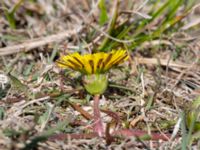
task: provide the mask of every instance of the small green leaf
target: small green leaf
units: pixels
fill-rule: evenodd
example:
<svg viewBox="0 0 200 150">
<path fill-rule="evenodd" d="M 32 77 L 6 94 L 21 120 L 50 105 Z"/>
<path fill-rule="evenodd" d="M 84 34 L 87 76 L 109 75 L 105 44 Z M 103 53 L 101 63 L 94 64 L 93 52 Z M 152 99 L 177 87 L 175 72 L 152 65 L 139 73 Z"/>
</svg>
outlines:
<svg viewBox="0 0 200 150">
<path fill-rule="evenodd" d="M 10 79 L 11 85 L 11 89 L 14 90 L 19 91 L 17 92 L 22 92 L 26 93 L 28 89 L 28 87 L 24 84 L 16 77 L 12 75 L 9 73 L 8 75 Z"/>
<path fill-rule="evenodd" d="M 47 104 L 46 105 L 46 109 L 47 109 L 39 118 L 38 123 L 40 124 L 44 124 L 42 123 L 46 122 L 47 119 L 48 121 L 49 115 L 50 113 L 52 108 L 50 108 L 52 107 Z"/>
</svg>

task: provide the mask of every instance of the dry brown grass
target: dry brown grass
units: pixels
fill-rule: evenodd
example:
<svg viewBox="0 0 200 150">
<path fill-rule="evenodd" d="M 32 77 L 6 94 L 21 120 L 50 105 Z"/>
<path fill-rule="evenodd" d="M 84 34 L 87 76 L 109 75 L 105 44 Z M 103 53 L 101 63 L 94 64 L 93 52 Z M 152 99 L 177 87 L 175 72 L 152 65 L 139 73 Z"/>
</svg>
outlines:
<svg viewBox="0 0 200 150">
<path fill-rule="evenodd" d="M 110 142 L 108 137 L 104 138 L 100 138 L 95 135 L 89 135 L 86 139 L 86 134 L 91 132 L 92 121 L 87 113 L 88 118 L 78 112 L 80 110 L 79 106 L 91 115 L 93 98 L 85 92 L 81 84 L 81 79 L 80 74 L 69 71 L 61 71 L 54 63 L 60 54 L 77 51 L 83 53 L 94 52 L 102 42 L 105 37 L 128 47 L 133 40 L 127 39 L 119 39 L 108 34 L 108 25 L 111 21 L 113 10 L 116 8 L 114 2 L 109 1 L 107 4 L 109 19 L 108 23 L 103 26 L 99 26 L 98 19 L 100 11 L 96 0 L 57 1 L 51 0 L 36 0 L 38 2 L 24 1 L 15 13 L 16 25 L 15 29 L 10 28 L 8 21 L 5 16 L 4 9 L 13 7 L 17 0 L 5 0 L 0 3 L 0 101 L 0 149 L 4 150 L 33 149 L 45 150 L 64 149 L 181 149 L 183 144 L 183 131 L 188 131 L 182 129 L 181 114 L 187 110 L 193 100 L 200 95 L 200 58 L 199 29 L 199 24 L 194 21 L 200 13 L 197 4 L 194 11 L 189 13 L 185 19 L 180 22 L 185 25 L 179 30 L 173 29 L 170 34 L 164 33 L 157 39 L 147 40 L 140 45 L 133 49 L 129 49 L 130 57 L 129 61 L 123 64 L 120 68 L 112 70 L 109 74 L 109 88 L 101 98 L 101 109 L 116 112 L 114 113 L 102 111 L 102 116 L 105 126 L 110 125 L 109 131 L 120 129 L 132 129 L 138 131 L 146 131 L 146 133 L 154 135 L 155 133 L 162 137 L 166 137 L 167 140 L 162 140 L 163 138 L 155 140 L 142 137 L 126 136 L 128 137 L 119 136 L 115 137 L 115 141 Z M 145 4 L 140 1 L 130 1 L 126 0 L 120 3 L 120 10 L 127 11 L 128 15 L 123 13 L 118 18 L 116 25 L 120 25 L 126 22 L 128 27 L 132 21 L 144 17 L 149 18 L 147 13 L 150 8 L 150 3 Z M 158 23 L 164 15 L 157 20 L 151 23 L 145 33 L 148 34 L 149 30 L 154 30 Z M 198 140 L 192 142 L 193 149 L 199 149 L 200 147 Z M 132 31 L 126 36 L 130 36 L 135 31 Z M 144 4 L 146 7 L 139 9 Z M 71 133 L 78 136 L 70 136 Z M 129 7 L 128 3 L 134 5 Z M 134 10 L 132 13 L 128 10 Z"/>
</svg>

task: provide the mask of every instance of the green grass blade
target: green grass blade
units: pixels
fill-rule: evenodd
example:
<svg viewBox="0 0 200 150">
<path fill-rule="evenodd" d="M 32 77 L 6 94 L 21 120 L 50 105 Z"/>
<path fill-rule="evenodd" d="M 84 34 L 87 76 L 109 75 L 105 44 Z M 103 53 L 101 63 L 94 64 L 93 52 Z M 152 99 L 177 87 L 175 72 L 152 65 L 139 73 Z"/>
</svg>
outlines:
<svg viewBox="0 0 200 150">
<path fill-rule="evenodd" d="M 115 3 L 113 15 L 110 24 L 109 22 L 108 34 L 111 35 L 112 35 L 113 32 L 115 27 L 118 16 L 119 2 L 119 0 L 116 0 L 116 5 Z M 103 41 L 101 45 L 99 46 L 98 50 L 101 51 L 107 51 L 105 48 L 107 44 L 110 40 L 107 36 Z"/>
<path fill-rule="evenodd" d="M 181 149 L 183 150 L 187 150 L 187 136 L 186 131 L 185 118 L 185 113 L 183 112 L 181 112 L 181 117 L 182 121 L 181 124 L 181 130 L 182 136 Z"/>
<path fill-rule="evenodd" d="M 4 9 L 4 11 L 6 18 L 9 23 L 9 25 L 12 29 L 16 29 L 16 24 L 15 15 L 14 17 L 15 13 L 24 1 L 25 0 L 19 0 L 10 11 L 8 9 Z"/>
<path fill-rule="evenodd" d="M 100 11 L 99 23 L 101 26 L 105 24 L 108 20 L 108 16 L 107 13 L 105 0 L 100 0 L 99 2 L 99 6 L 101 13 Z"/>
</svg>

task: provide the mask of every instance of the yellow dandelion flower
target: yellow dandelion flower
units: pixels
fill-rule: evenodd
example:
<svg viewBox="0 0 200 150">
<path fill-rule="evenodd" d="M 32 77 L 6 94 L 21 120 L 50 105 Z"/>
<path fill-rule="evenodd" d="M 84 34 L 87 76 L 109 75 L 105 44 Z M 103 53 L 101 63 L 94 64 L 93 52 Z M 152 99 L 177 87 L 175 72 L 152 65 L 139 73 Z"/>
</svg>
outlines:
<svg viewBox="0 0 200 150">
<path fill-rule="evenodd" d="M 106 72 L 113 67 L 121 63 L 128 58 L 128 55 L 126 50 L 114 50 L 109 53 L 100 52 L 98 53 L 81 55 L 78 53 L 77 52 L 75 53 L 63 56 L 58 60 L 57 61 L 58 66 L 62 68 L 69 68 L 73 70 L 78 71 L 84 74 L 101 74 Z"/>
<path fill-rule="evenodd" d="M 106 90 L 108 81 L 107 78 L 106 72 L 113 67 L 116 66 L 121 63 L 125 60 L 128 59 L 128 55 L 126 50 L 114 50 L 109 53 L 99 52 L 100 53 L 90 54 L 80 55 L 79 53 L 75 53 L 63 56 L 62 55 L 58 61 L 57 59 L 57 63 L 59 67 L 64 68 L 69 68 L 73 70 L 81 72 L 84 76 L 83 77 L 83 83 L 87 91 L 92 94 L 101 94 Z"/>
</svg>

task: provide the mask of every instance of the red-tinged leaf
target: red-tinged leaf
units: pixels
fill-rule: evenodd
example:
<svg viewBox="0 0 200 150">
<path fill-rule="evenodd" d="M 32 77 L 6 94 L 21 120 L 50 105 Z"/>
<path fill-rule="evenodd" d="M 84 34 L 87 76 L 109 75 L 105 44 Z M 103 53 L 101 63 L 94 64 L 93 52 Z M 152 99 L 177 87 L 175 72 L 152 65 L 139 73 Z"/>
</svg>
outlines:
<svg viewBox="0 0 200 150">
<path fill-rule="evenodd" d="M 115 131 L 111 134 L 114 136 L 120 136 L 129 137 L 133 136 L 139 138 L 144 136 L 149 135 L 149 136 L 151 140 L 162 140 L 166 141 L 169 140 L 171 135 L 169 134 L 165 134 L 165 135 L 158 133 L 151 133 L 151 134 L 150 136 L 146 131 L 138 130 L 122 129 L 120 130 Z"/>
<path fill-rule="evenodd" d="M 23 99 L 25 98 L 22 96 L 18 96 L 16 97 L 8 97 L 5 102 L 5 103 L 10 104 L 16 103 L 19 102 Z"/>
<path fill-rule="evenodd" d="M 70 126 L 87 126 L 87 123 L 84 122 L 80 120 L 76 120 L 74 121 L 68 124 L 70 124 Z"/>
<path fill-rule="evenodd" d="M 114 119 L 117 123 L 118 124 L 119 124 L 121 120 L 119 115 L 117 113 L 107 110 L 101 109 L 101 111 L 105 113 Z"/>
<path fill-rule="evenodd" d="M 106 139 L 108 139 L 108 140 L 112 137 L 108 137 L 110 136 L 110 127 L 112 123 L 114 123 L 114 129 L 113 127 L 114 131 L 116 128 L 117 130 L 119 126 L 121 121 L 120 117 L 117 113 L 107 110 L 105 110 L 101 109 L 101 111 L 105 113 L 114 119 L 114 122 L 112 122 L 107 124 L 106 129 L 106 133 L 107 131 L 106 135 Z"/>
<path fill-rule="evenodd" d="M 57 141 L 55 140 L 63 141 L 70 138 L 71 139 L 90 139 L 99 137 L 97 133 L 93 133 L 83 134 L 71 134 L 59 133 L 61 134 L 57 134 L 52 136 L 48 138 L 50 141 Z"/>
</svg>

